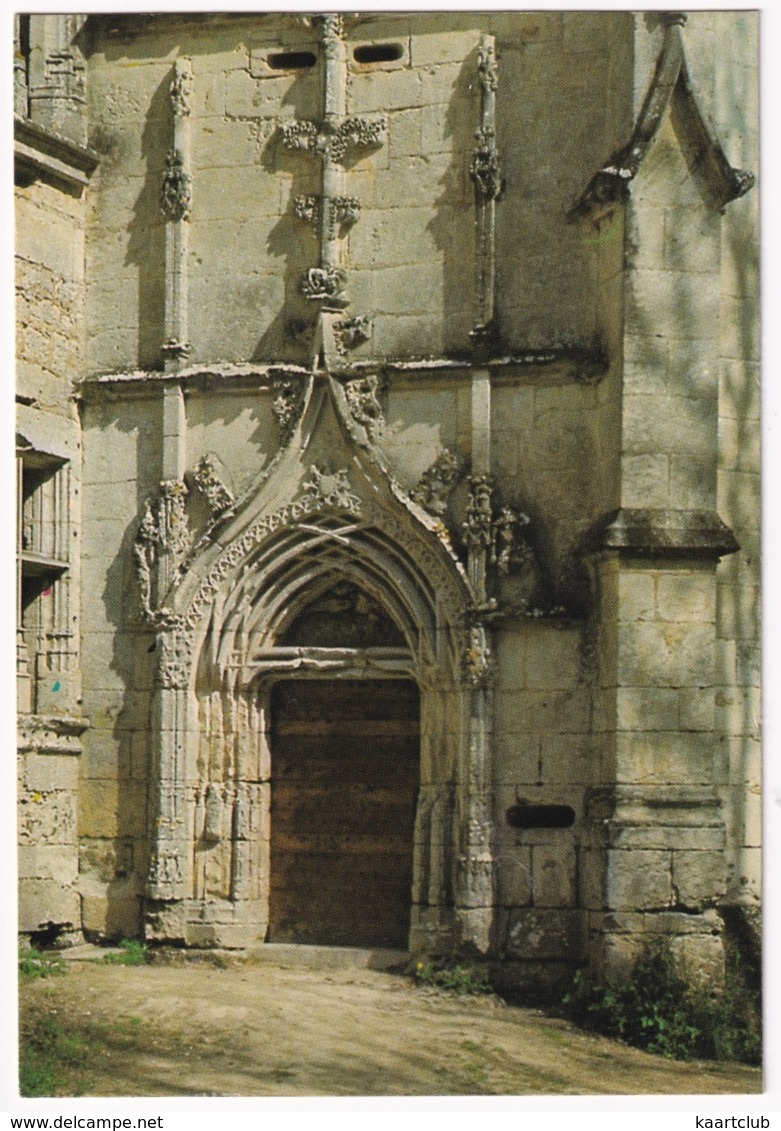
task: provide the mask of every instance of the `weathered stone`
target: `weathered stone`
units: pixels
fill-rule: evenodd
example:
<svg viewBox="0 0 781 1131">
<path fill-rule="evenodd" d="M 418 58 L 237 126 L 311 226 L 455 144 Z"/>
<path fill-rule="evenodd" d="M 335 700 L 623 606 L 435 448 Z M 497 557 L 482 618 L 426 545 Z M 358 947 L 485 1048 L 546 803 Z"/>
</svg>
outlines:
<svg viewBox="0 0 781 1131">
<path fill-rule="evenodd" d="M 755 16 L 719 12 L 681 24 L 603 12 L 509 12 L 267 17 L 258 35 L 219 13 L 194 27 L 174 14 L 123 21 L 121 52 L 110 20 L 96 12 L 69 51 L 71 69 L 41 67 L 49 43 L 73 37 L 67 16 L 31 17 L 29 75 L 39 68 L 34 99 L 17 89 L 18 431 L 24 478 L 23 538 L 49 550 L 23 566 L 24 632 L 18 648 L 22 900 L 35 921 L 72 915 L 96 938 L 134 934 L 207 946 L 246 946 L 282 929 L 279 916 L 279 744 L 337 743 L 348 784 L 314 779 L 308 826 L 359 819 L 349 794 L 367 788 L 411 864 L 403 876 L 361 836 L 332 865 L 346 900 L 374 859 L 375 878 L 398 883 L 397 940 L 439 956 L 496 952 L 529 969 L 587 959 L 607 976 L 630 966 L 644 938 L 682 939 L 717 971 L 715 901 L 749 898 L 759 885 L 758 424 L 756 205 L 747 169 L 756 163 Z M 310 704 L 333 682 L 377 680 L 376 712 L 396 680 L 414 694 L 413 715 L 373 718 L 388 742 L 410 744 L 404 781 L 373 792 L 354 761 L 380 740 L 360 730 L 358 688 L 332 718 L 336 691 L 286 732 L 269 687 L 290 687 Z M 527 515 L 522 539 L 462 537 L 476 482 L 491 476 L 492 517 Z M 539 806 L 574 815 L 572 827 L 514 827 L 506 811 Z M 442 487 L 431 473 L 446 451 L 458 466 Z M 292 631 L 319 623 L 316 645 Z M 391 45 L 375 62 L 355 49 Z M 678 67 L 673 108 L 663 84 Z"/>
</svg>

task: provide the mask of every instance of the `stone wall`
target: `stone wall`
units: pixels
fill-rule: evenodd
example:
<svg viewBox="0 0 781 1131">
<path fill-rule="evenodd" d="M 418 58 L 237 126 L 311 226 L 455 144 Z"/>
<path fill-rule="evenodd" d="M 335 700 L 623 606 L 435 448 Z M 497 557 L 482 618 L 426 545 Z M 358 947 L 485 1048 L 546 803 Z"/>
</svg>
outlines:
<svg viewBox="0 0 781 1131">
<path fill-rule="evenodd" d="M 89 716 L 78 801 L 82 920 L 91 936 L 155 935 L 238 945 L 265 933 L 268 846 L 246 847 L 266 817 L 245 823 L 243 784 L 268 797 L 269 748 L 252 748 L 257 766 L 243 783 L 230 776 L 258 735 L 241 735 L 242 711 L 259 726 L 258 683 L 237 688 L 252 651 L 245 626 L 276 647 L 270 625 L 253 619 L 269 576 L 243 560 L 242 524 L 285 514 L 290 546 L 307 532 L 289 517 L 312 476 L 343 477 L 340 506 L 306 512 L 315 523 L 345 521 L 349 534 L 322 533 L 336 579 L 372 559 L 378 601 L 395 570 L 388 530 L 414 563 L 416 602 L 432 578 L 471 585 L 469 601 L 433 600 L 439 666 L 424 661 L 422 620 L 401 676 L 421 686 L 421 789 L 414 864 L 414 945 L 471 946 L 509 960 L 623 969 L 649 934 L 671 935 L 678 950 L 716 970 L 720 958 L 719 901 L 752 903 L 758 891 L 757 607 L 758 519 L 755 197 L 735 170 L 756 166 L 755 16 L 653 13 L 441 13 L 350 17 L 341 38 L 310 18 L 264 14 L 100 16 L 77 31 L 86 57 L 88 140 L 101 159 L 89 189 L 85 252 L 78 195 L 56 195 L 48 182 L 27 184 L 20 202 L 22 392 L 66 419 L 71 379 L 82 374 L 83 477 L 74 458 L 73 515 L 83 489 L 83 541 L 68 573 L 80 590 L 84 710 Z M 215 603 L 200 662 L 185 681 L 176 624 L 198 583 Z M 347 121 L 347 155 L 336 173 L 310 141 L 324 115 L 323 74 L 337 57 L 340 82 L 327 96 Z M 474 165 L 481 113 L 493 114 L 503 190 L 481 196 Z M 332 255 L 346 270 L 346 299 L 306 298 L 307 275 Z M 340 181 L 338 236 L 318 230 L 318 199 L 329 176 Z M 219 795 L 234 826 L 218 845 L 200 837 L 208 800 Z M 54 807 L 73 795 L 72 760 L 51 774 Z M 25 805 L 33 806 L 42 764 L 22 773 Z M 474 332 L 488 292 L 496 313 L 482 338 Z M 486 513 L 475 513 L 480 476 L 492 474 Z M 306 433 L 287 451 L 307 388 Z M 486 75 L 493 47 L 499 70 L 494 108 Z M 221 503 L 198 481 L 207 458 Z M 221 898 L 204 902 L 213 869 Z M 489 539 L 477 553 L 470 521 Z M 379 525 L 356 523 L 361 506 Z"/>
<path fill-rule="evenodd" d="M 77 825 L 80 736 L 84 730 L 79 665 L 79 636 L 81 444 L 78 418 L 71 392 L 80 374 L 84 351 L 84 257 L 85 205 L 82 192 L 96 161 L 84 148 L 41 125 L 44 88 L 32 122 L 23 114 L 15 119 L 16 193 L 17 408 L 18 522 L 18 627 L 17 640 L 18 746 L 19 930 L 34 939 L 76 939 L 81 933 Z M 26 97 L 19 100 L 21 110 L 28 111 Z"/>
<path fill-rule="evenodd" d="M 480 107 L 474 76 L 480 32 L 495 34 L 501 69 L 496 138 L 507 163 L 505 195 L 497 207 L 497 278 L 502 332 L 509 347 L 590 345 L 599 337 L 598 280 L 594 251 L 564 217 L 594 163 L 607 155 L 630 109 L 606 114 L 606 92 L 613 112 L 619 84 L 624 21 L 586 14 L 519 13 L 478 22 L 472 13 L 363 18 L 347 32 L 347 114 L 387 119 L 384 141 L 348 162 L 344 191 L 360 200 L 360 216 L 347 233 L 352 312 L 374 315 L 372 337 L 354 356 L 436 356 L 468 353 L 475 298 L 474 191 L 469 171 Z M 188 267 L 191 309 L 200 312 L 191 332 L 193 361 L 306 360 L 296 327 L 311 321 L 311 312 L 298 290 L 299 278 L 318 258 L 314 228 L 295 214 L 295 200 L 317 191 L 317 158 L 281 145 L 279 123 L 318 117 L 320 69 L 274 70 L 266 57 L 317 49 L 317 32 L 292 20 L 236 17 L 222 23 L 125 17 L 95 25 L 89 61 L 90 144 L 101 154 L 99 190 L 92 197 L 88 259 L 89 368 L 93 373 L 157 364 L 163 339 L 164 222 L 159 209 L 160 184 L 174 128 L 167 98 L 173 51 L 192 60 L 193 105 L 189 120 L 192 180 Z M 377 43 L 399 45 L 401 58 L 371 65 L 355 61 L 354 48 Z"/>
</svg>

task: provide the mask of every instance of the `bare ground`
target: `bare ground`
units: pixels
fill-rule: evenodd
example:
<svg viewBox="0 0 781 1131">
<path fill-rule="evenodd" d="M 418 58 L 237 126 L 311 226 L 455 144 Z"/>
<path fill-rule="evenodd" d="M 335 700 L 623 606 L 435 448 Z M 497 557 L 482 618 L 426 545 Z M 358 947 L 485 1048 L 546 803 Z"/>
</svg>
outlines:
<svg viewBox="0 0 781 1131">
<path fill-rule="evenodd" d="M 64 977 L 26 982 L 21 989 L 22 1033 L 34 1031 L 49 1017 L 81 1040 L 77 1081 L 58 1093 L 100 1096 L 180 1096 L 666 1094 L 743 1094 L 761 1091 L 760 1070 L 746 1066 L 709 1062 L 678 1063 L 581 1031 L 567 1022 L 535 1010 L 509 1006 L 491 997 L 458 997 L 439 990 L 417 988 L 403 975 L 368 969 L 315 969 L 231 959 L 221 967 L 203 963 L 133 966 L 73 962 Z"/>
</svg>

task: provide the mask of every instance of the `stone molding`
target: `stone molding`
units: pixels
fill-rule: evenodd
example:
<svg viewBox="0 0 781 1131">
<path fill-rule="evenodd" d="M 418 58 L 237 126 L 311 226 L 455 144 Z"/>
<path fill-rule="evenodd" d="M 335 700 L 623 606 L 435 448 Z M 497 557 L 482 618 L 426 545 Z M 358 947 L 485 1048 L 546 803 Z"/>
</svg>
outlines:
<svg viewBox="0 0 781 1131">
<path fill-rule="evenodd" d="M 90 727 L 90 720 L 83 717 L 29 714 L 19 716 L 17 724 L 17 750 L 21 753 L 33 752 L 39 754 L 66 755 L 80 755 L 82 751 L 80 736 Z"/>
<path fill-rule="evenodd" d="M 713 511 L 623 508 L 609 514 L 595 529 L 592 544 L 595 549 L 613 550 L 643 557 L 698 557 L 714 559 L 736 552 L 740 547 L 729 527 Z"/>
<path fill-rule="evenodd" d="M 99 156 L 91 150 L 65 138 L 28 119 L 14 115 L 14 154 L 16 178 L 33 177 L 50 181 L 69 192 L 79 196 L 86 186 L 99 163 Z"/>
</svg>

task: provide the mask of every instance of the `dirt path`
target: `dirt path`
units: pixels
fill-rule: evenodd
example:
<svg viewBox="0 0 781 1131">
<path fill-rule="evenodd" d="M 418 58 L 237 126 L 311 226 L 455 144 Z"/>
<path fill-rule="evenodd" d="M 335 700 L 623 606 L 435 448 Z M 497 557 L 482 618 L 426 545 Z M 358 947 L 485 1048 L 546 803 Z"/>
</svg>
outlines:
<svg viewBox="0 0 781 1131">
<path fill-rule="evenodd" d="M 621 1094 L 754 1093 L 762 1088 L 759 1070 L 730 1064 L 671 1062 L 577 1030 L 566 1022 L 482 997 L 456 997 L 440 991 L 415 988 L 407 977 L 365 969 L 318 970 L 234 961 L 223 969 L 190 963 L 179 966 L 127 966 L 74 962 L 65 976 L 25 983 L 21 992 L 23 1026 L 37 1030 L 48 1019 L 66 1034 L 78 1034 L 78 1082 L 70 1093 L 105 1096 L 236 1096 L 522 1094 Z"/>
</svg>

